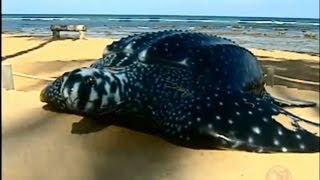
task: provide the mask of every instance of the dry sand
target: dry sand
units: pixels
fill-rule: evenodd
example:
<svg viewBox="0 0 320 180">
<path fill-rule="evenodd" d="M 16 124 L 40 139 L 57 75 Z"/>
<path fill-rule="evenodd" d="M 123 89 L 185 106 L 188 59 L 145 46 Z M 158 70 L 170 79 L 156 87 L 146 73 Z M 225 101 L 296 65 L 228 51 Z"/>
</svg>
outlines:
<svg viewBox="0 0 320 180">
<path fill-rule="evenodd" d="M 55 113 L 41 109 L 44 104 L 39 101 L 39 92 L 49 81 L 30 79 L 14 75 L 15 90 L 6 91 L 2 89 L 3 171 L 3 177 L 8 180 L 63 179 L 100 179 L 167 179 L 188 180 L 201 179 L 210 180 L 229 179 L 258 180 L 262 179 L 275 180 L 280 175 L 285 180 L 298 179 L 319 180 L 319 153 L 307 154 L 261 154 L 233 151 L 203 150 L 195 150 L 176 146 L 154 136 L 116 126 L 110 126 L 105 128 L 86 122 L 84 128 L 96 128 L 96 132 L 87 134 L 83 133 L 79 127 L 84 120 L 80 116 Z M 68 70 L 88 65 L 95 59 L 99 58 L 106 44 L 111 43 L 113 40 L 90 38 L 86 40 L 80 40 L 66 39 L 53 41 L 45 37 L 27 37 L 16 35 L 2 35 L 2 56 L 6 63 L 11 63 L 15 72 L 47 77 L 55 77 Z M 311 62 L 314 69 L 319 70 L 319 57 L 291 52 L 275 51 L 251 50 L 258 56 L 273 61 L 283 61 L 290 62 L 294 60 L 309 63 Z M 302 99 L 315 101 L 319 104 L 319 91 L 314 91 L 288 88 L 281 86 L 267 89 L 276 96 L 294 99 Z M 291 108 L 291 112 L 319 123 L 319 106 L 312 108 Z M 292 75 L 302 76 L 298 70 Z M 313 78 L 319 79 L 319 74 L 315 73 Z"/>
</svg>

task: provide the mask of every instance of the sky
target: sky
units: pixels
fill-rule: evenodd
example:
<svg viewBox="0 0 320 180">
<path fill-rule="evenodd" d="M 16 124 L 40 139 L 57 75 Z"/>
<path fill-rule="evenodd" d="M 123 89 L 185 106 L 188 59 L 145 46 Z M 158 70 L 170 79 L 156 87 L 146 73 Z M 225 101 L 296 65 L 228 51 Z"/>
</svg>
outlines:
<svg viewBox="0 0 320 180">
<path fill-rule="evenodd" d="M 195 15 L 218 16 L 244 16 L 267 17 L 290 17 L 313 18 L 319 18 L 319 0 L 2 0 L 2 12 L 5 14 L 131 14 L 164 15 Z"/>
</svg>

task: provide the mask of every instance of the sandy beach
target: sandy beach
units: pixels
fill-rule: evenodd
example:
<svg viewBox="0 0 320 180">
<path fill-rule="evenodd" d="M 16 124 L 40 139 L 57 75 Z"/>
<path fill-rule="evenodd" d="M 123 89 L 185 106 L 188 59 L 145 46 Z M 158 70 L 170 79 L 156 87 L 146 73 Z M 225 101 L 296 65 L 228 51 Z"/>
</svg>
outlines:
<svg viewBox="0 0 320 180">
<path fill-rule="evenodd" d="M 153 179 L 192 180 L 196 179 L 211 180 L 241 179 L 246 180 L 275 180 L 280 177 L 285 180 L 297 180 L 302 179 L 319 180 L 319 157 L 320 153 L 302 154 L 289 153 L 285 154 L 262 154 L 233 151 L 203 150 L 195 150 L 177 146 L 169 143 L 158 137 L 117 126 L 104 126 L 90 122 L 80 116 L 58 113 L 44 110 L 39 98 L 40 91 L 49 81 L 45 80 L 28 78 L 15 75 L 14 81 L 15 90 L 2 90 L 3 178 L 8 180 L 65 179 L 85 180 L 112 179 Z M 65 72 L 76 68 L 90 65 L 95 59 L 100 58 L 106 45 L 114 40 L 99 38 L 89 38 L 85 40 L 80 40 L 69 38 L 63 38 L 59 40 L 52 40 L 48 37 L 25 36 L 17 34 L 2 34 L 2 63 L 7 63 L 12 65 L 13 72 L 48 78 L 54 78 Z M 274 96 L 290 99 L 308 100 L 317 102 L 317 106 L 310 108 L 290 108 L 289 111 L 314 122 L 319 122 L 319 85 L 313 85 L 319 83 L 319 55 L 306 54 L 276 50 L 272 51 L 256 49 L 250 49 L 260 60 L 264 70 L 268 67 L 275 66 L 276 74 L 294 79 L 315 82 L 311 84 L 306 84 L 275 79 L 276 86 L 267 88 Z M 313 129 L 314 133 L 320 129 Z"/>
</svg>

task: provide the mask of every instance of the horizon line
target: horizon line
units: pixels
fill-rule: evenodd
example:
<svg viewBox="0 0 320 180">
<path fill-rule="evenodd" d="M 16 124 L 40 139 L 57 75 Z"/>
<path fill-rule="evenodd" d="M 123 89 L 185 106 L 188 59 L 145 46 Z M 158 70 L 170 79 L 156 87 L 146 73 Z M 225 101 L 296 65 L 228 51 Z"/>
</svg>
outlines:
<svg viewBox="0 0 320 180">
<path fill-rule="evenodd" d="M 286 18 L 305 19 L 317 19 L 319 20 L 320 18 L 310 17 L 296 17 L 274 16 L 240 16 L 222 15 L 192 15 L 174 14 L 117 14 L 119 13 L 111 14 L 96 14 L 92 13 L 92 14 L 85 13 L 81 14 L 77 13 L 73 14 L 69 13 L 2 13 L 2 15 L 102 15 L 106 16 L 110 15 L 131 16 L 188 16 L 199 17 L 203 16 L 210 17 L 237 17 L 250 18 L 254 17 L 263 18 Z"/>
</svg>

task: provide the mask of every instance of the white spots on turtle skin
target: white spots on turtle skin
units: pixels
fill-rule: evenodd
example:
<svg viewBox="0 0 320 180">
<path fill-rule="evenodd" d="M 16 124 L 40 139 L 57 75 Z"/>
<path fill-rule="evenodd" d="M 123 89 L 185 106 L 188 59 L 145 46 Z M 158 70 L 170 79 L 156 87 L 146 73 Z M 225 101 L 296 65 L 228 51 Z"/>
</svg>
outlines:
<svg viewBox="0 0 320 180">
<path fill-rule="evenodd" d="M 268 122 L 268 119 L 265 117 L 264 117 L 261 119 L 265 122 Z"/>
<path fill-rule="evenodd" d="M 249 137 L 248 140 L 249 143 L 252 144 L 254 142 L 253 137 Z"/>
<path fill-rule="evenodd" d="M 146 59 L 147 50 L 148 49 L 144 50 L 143 51 L 139 53 L 138 57 L 140 61 L 145 61 Z"/>
<path fill-rule="evenodd" d="M 278 140 L 276 139 L 274 139 L 273 144 L 277 146 L 280 144 Z"/>
<path fill-rule="evenodd" d="M 295 135 L 297 139 L 301 139 L 301 135 L 297 134 Z"/>
<path fill-rule="evenodd" d="M 305 145 L 303 144 L 301 144 L 299 145 L 300 149 L 304 150 L 305 149 Z"/>
<path fill-rule="evenodd" d="M 275 108 L 272 108 L 272 111 L 276 113 L 280 112 Z"/>
<path fill-rule="evenodd" d="M 285 147 L 282 147 L 281 150 L 283 152 L 287 152 L 289 150 Z"/>
<path fill-rule="evenodd" d="M 221 117 L 217 115 L 216 118 L 216 120 L 221 120 Z"/>
<path fill-rule="evenodd" d="M 200 119 L 202 118 L 198 117 L 195 119 L 199 122 L 202 120 Z"/>
<path fill-rule="evenodd" d="M 252 111 L 248 111 L 248 114 L 252 115 L 253 114 Z"/>
<path fill-rule="evenodd" d="M 208 133 L 213 136 L 220 139 L 220 141 L 221 139 L 223 144 L 227 144 L 227 142 L 235 142 L 233 140 L 229 138 L 224 135 L 213 132 L 215 131 L 209 130 Z"/>
<path fill-rule="evenodd" d="M 252 131 L 257 134 L 260 134 L 261 132 L 260 128 L 258 127 L 252 127 Z"/>
<path fill-rule="evenodd" d="M 222 106 L 223 106 L 223 102 L 219 102 L 219 105 Z"/>
<path fill-rule="evenodd" d="M 233 124 L 233 121 L 230 119 L 228 119 L 228 123 L 231 124 Z"/>
<path fill-rule="evenodd" d="M 128 56 L 124 57 L 123 59 L 119 60 L 120 61 L 116 64 L 118 65 L 122 65 L 122 63 L 127 63 L 125 62 L 129 59 Z"/>
<path fill-rule="evenodd" d="M 237 111 L 235 112 L 237 116 L 240 116 L 240 112 Z"/>
<path fill-rule="evenodd" d="M 182 60 L 177 63 L 183 65 L 185 66 L 188 66 L 187 62 L 188 60 L 188 58 L 186 58 Z"/>
<path fill-rule="evenodd" d="M 236 102 L 234 102 L 235 107 L 236 106 L 238 106 L 240 105 Z"/>
<path fill-rule="evenodd" d="M 281 129 L 278 129 L 278 133 L 279 135 L 283 135 L 283 133 Z"/>
<path fill-rule="evenodd" d="M 256 151 L 260 153 L 264 152 L 264 148 L 263 147 L 259 147 L 258 151 Z"/>
<path fill-rule="evenodd" d="M 135 43 L 130 43 L 124 48 L 124 52 L 131 53 L 133 53 L 132 45 Z M 134 42 L 135 42 L 135 41 L 134 40 Z"/>
<path fill-rule="evenodd" d="M 258 108 L 257 107 L 258 111 L 262 112 L 263 111 L 262 108 Z"/>
<path fill-rule="evenodd" d="M 208 128 L 212 129 L 213 126 L 211 126 L 213 125 L 209 123 L 208 126 Z"/>
</svg>

